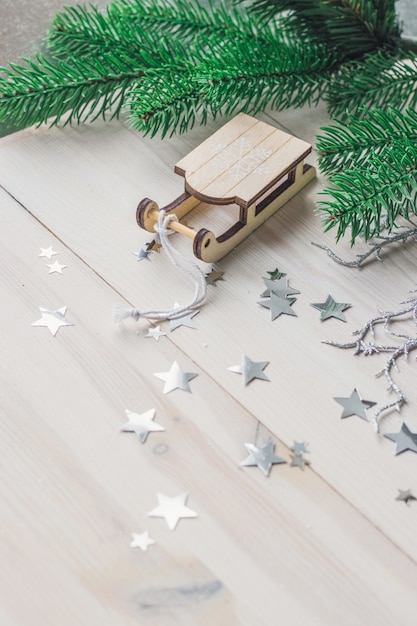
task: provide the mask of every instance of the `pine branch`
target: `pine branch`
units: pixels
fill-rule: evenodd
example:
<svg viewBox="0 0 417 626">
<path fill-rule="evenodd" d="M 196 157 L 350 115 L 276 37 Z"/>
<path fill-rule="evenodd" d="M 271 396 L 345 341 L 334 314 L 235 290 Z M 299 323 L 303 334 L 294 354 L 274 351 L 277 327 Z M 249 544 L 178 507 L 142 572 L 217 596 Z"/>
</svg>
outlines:
<svg viewBox="0 0 417 626">
<path fill-rule="evenodd" d="M 382 108 L 389 106 L 401 111 L 407 108 L 417 108 L 417 55 L 410 51 L 393 56 L 378 50 L 375 54 L 366 55 L 363 59 L 341 66 L 332 83 L 328 96 L 328 106 L 330 115 L 342 118 L 348 114 L 363 114 L 366 108 L 375 107 Z"/>
<path fill-rule="evenodd" d="M 363 120 L 350 115 L 347 122 L 339 121 L 335 124 L 322 128 L 325 134 L 317 136 L 317 148 L 319 156 L 319 166 L 321 171 L 328 174 L 346 169 L 357 169 L 363 167 L 367 161 L 377 155 L 394 152 L 399 154 L 402 150 L 417 149 L 417 113 L 409 108 L 403 113 L 391 108 L 386 111 L 379 109 L 365 110 Z"/>
<path fill-rule="evenodd" d="M 323 216 L 323 224 L 325 232 L 337 226 L 337 242 L 347 229 L 351 228 L 351 245 L 360 234 L 367 240 L 377 237 L 384 228 L 389 234 L 396 226 L 396 220 L 400 216 L 408 220 L 417 214 L 416 200 L 417 196 L 417 150 L 413 148 L 406 151 L 384 153 L 384 161 L 378 156 L 368 160 L 365 168 L 343 171 L 332 176 L 331 182 L 334 186 L 323 191 L 332 199 L 318 202 L 318 210 Z"/>
<path fill-rule="evenodd" d="M 251 3 L 250 11 L 268 22 L 277 16 L 285 14 L 285 28 L 290 29 L 302 39 L 306 37 L 310 40 L 317 43 L 325 41 L 331 49 L 339 51 L 339 60 L 359 57 L 380 47 L 394 49 L 398 44 L 400 37 L 400 30 L 395 10 L 395 0 L 255 0 Z"/>
<path fill-rule="evenodd" d="M 171 135 L 178 131 L 182 133 L 191 129 L 197 120 L 202 124 L 206 123 L 208 115 L 215 116 L 215 112 L 210 110 L 210 106 L 207 106 L 198 88 L 193 81 L 191 73 L 182 67 L 172 68 L 168 73 L 164 67 L 160 70 L 149 71 L 146 77 L 130 92 L 127 106 L 129 113 L 129 121 L 132 127 L 152 136 L 159 132 L 163 138 L 167 134 Z"/>
<path fill-rule="evenodd" d="M 101 60 L 73 59 L 67 63 L 61 61 L 53 62 L 42 56 L 38 56 L 36 61 L 26 60 L 27 66 L 11 64 L 10 69 L 6 68 L 1 69 L 6 78 L 0 78 L 0 121 L 23 127 L 46 122 L 52 117 L 52 125 L 57 124 L 65 114 L 69 113 L 65 123 L 78 122 L 96 119 L 99 115 L 110 119 L 118 116 L 124 102 L 125 96 L 132 83 L 139 81 L 144 74 L 144 69 L 138 66 L 135 60 L 125 57 L 121 58 L 107 55 Z"/>
<path fill-rule="evenodd" d="M 238 36 L 240 32 L 251 35 L 257 31 L 257 20 L 251 19 L 240 10 L 227 7 L 223 3 L 205 8 L 194 0 L 176 0 L 175 3 L 168 0 L 120 0 L 108 4 L 104 13 L 95 7 L 71 6 L 55 16 L 47 38 L 48 46 L 52 54 L 64 58 L 69 54 L 98 55 L 109 49 L 113 54 L 119 51 L 130 54 L 136 54 L 143 43 L 147 44 L 148 50 L 158 50 L 158 39 L 162 32 L 165 39 L 179 38 L 182 44 L 191 41 L 202 34 L 215 34 L 224 38 L 230 30 L 232 38 Z"/>
<path fill-rule="evenodd" d="M 334 60 L 326 47 L 312 46 L 308 48 L 275 44 L 268 45 L 253 38 L 247 39 L 243 38 L 220 43 L 214 42 L 209 47 L 211 54 L 201 62 L 196 73 L 196 79 L 205 98 L 215 112 L 222 110 L 227 116 L 239 110 L 253 114 L 269 106 L 273 109 L 280 110 L 292 106 L 300 107 L 306 104 L 315 104 L 322 96 L 329 81 Z"/>
<path fill-rule="evenodd" d="M 104 53 L 110 50 L 113 54 L 119 50 L 125 53 L 131 51 L 135 53 L 140 45 L 137 33 L 133 33 L 129 23 L 123 24 L 109 19 L 108 14 L 104 14 L 95 6 L 87 7 L 76 5 L 66 7 L 62 12 L 55 15 L 46 37 L 46 41 L 49 51 L 56 57 L 66 58 L 71 55 L 84 56 Z"/>
</svg>

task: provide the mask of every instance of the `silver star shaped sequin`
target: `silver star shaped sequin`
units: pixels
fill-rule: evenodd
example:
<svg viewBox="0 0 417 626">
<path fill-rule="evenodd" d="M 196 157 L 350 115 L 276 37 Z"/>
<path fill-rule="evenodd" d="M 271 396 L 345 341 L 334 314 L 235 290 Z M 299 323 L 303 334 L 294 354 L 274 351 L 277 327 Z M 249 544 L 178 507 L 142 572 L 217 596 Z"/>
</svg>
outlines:
<svg viewBox="0 0 417 626">
<path fill-rule="evenodd" d="M 294 441 L 293 445 L 290 448 L 290 450 L 297 454 L 309 453 L 306 442 L 300 442 Z"/>
<path fill-rule="evenodd" d="M 56 273 L 62 274 L 63 273 L 62 270 L 68 266 L 60 264 L 58 261 L 55 261 L 55 262 L 51 264 L 47 264 L 47 267 L 49 267 L 49 274 Z"/>
<path fill-rule="evenodd" d="M 163 393 L 166 394 L 173 390 L 177 389 L 181 389 L 188 392 L 192 392 L 188 382 L 195 378 L 199 374 L 195 373 L 184 372 L 175 360 L 169 371 L 161 373 L 156 373 L 153 375 L 165 382 Z"/>
<path fill-rule="evenodd" d="M 395 499 L 399 501 L 404 501 L 408 506 L 410 501 L 417 500 L 417 499 L 411 492 L 411 490 L 402 490 L 398 489 L 399 493 Z"/>
<path fill-rule="evenodd" d="M 330 294 L 327 298 L 324 303 L 312 303 L 311 306 L 321 311 L 320 316 L 320 320 L 323 321 L 329 318 L 333 317 L 338 319 L 346 323 L 346 318 L 343 311 L 352 306 L 351 304 L 345 303 L 337 303 Z"/>
<path fill-rule="evenodd" d="M 223 271 L 216 271 L 212 269 L 210 273 L 205 275 L 207 285 L 218 286 L 215 284 L 219 281 L 224 281 L 223 277 L 224 273 Z"/>
<path fill-rule="evenodd" d="M 271 313 L 271 320 L 274 321 L 278 317 L 283 314 L 291 315 L 292 316 L 296 316 L 296 313 L 292 310 L 291 306 L 296 300 L 296 298 L 292 298 L 284 297 L 272 291 L 271 290 L 270 296 L 267 300 L 263 300 L 258 302 L 260 306 L 270 309 Z"/>
<path fill-rule="evenodd" d="M 257 378 L 258 379 L 268 381 L 270 380 L 263 371 L 269 363 L 269 361 L 265 361 L 257 362 L 251 360 L 247 355 L 243 355 L 243 359 L 241 364 L 239 365 L 229 367 L 228 370 L 237 373 L 242 374 L 244 386 L 253 380 Z"/>
<path fill-rule="evenodd" d="M 197 513 L 185 505 L 189 494 L 184 493 L 174 497 L 169 497 L 161 493 L 157 493 L 157 497 L 159 505 L 148 513 L 146 514 L 150 517 L 160 517 L 165 519 L 170 530 L 174 530 L 179 520 L 183 518 L 193 518 L 197 517 Z"/>
<path fill-rule="evenodd" d="M 299 467 L 303 471 L 306 465 L 310 465 L 310 461 L 304 458 L 303 454 L 299 453 L 294 453 L 296 454 L 290 455 L 290 466 L 293 467 Z"/>
<path fill-rule="evenodd" d="M 176 319 L 170 319 L 170 330 L 171 332 L 180 327 L 185 326 L 193 329 L 197 329 L 192 322 L 193 317 L 194 317 L 200 312 L 197 310 L 191 311 L 186 312 L 180 317 Z"/>
<path fill-rule="evenodd" d="M 355 415 L 365 420 L 368 420 L 366 413 L 366 410 L 377 404 L 374 402 L 361 399 L 355 387 L 350 397 L 334 397 L 334 400 L 343 406 L 343 410 L 341 418 L 349 417 Z"/>
<path fill-rule="evenodd" d="M 150 261 L 149 257 L 150 253 L 151 252 L 143 249 L 141 249 L 141 250 L 131 253 L 135 255 L 138 261 L 146 260 Z"/>
<path fill-rule="evenodd" d="M 396 447 L 395 456 L 405 451 L 409 450 L 417 453 L 417 433 L 412 433 L 404 422 L 401 427 L 401 430 L 397 433 L 384 434 L 384 437 L 396 443 Z"/>
<path fill-rule="evenodd" d="M 301 293 L 297 290 L 289 287 L 288 283 L 288 279 L 284 275 L 278 279 L 272 280 L 274 279 L 263 278 L 267 290 L 262 293 L 260 297 L 269 297 L 272 292 L 284 298 L 290 295 L 293 295 Z"/>
<path fill-rule="evenodd" d="M 274 454 L 275 445 L 270 439 L 267 443 L 260 447 L 250 443 L 245 443 L 244 445 L 250 455 L 239 464 L 242 466 L 256 466 L 267 476 L 269 475 L 272 465 L 286 463 L 285 459 L 279 457 Z"/>
<path fill-rule="evenodd" d="M 49 260 L 51 260 L 52 256 L 59 254 L 57 252 L 53 250 L 52 246 L 51 246 L 47 248 L 40 248 L 41 251 L 39 255 L 37 256 L 46 258 Z"/>
<path fill-rule="evenodd" d="M 139 548 L 143 551 L 147 551 L 149 546 L 155 544 L 155 542 L 149 535 L 149 531 L 145 531 L 139 534 L 137 533 L 132 533 L 133 540 L 130 544 L 130 547 L 135 548 Z"/>
<path fill-rule="evenodd" d="M 57 310 L 51 311 L 42 307 L 39 307 L 42 317 L 30 325 L 40 327 L 47 327 L 50 331 L 53 336 L 55 336 L 59 329 L 64 326 L 73 326 L 74 324 L 68 321 L 65 317 L 67 307 L 65 306 Z"/>
<path fill-rule="evenodd" d="M 149 328 L 145 337 L 151 337 L 155 339 L 158 343 L 160 337 L 162 336 L 166 336 L 166 333 L 162 332 L 159 324 L 158 326 L 150 328 Z"/>
<path fill-rule="evenodd" d="M 142 443 L 146 442 L 147 437 L 150 432 L 158 432 L 165 431 L 165 428 L 153 421 L 155 416 L 155 409 L 153 408 L 140 415 L 127 409 L 125 411 L 129 420 L 128 422 L 121 426 L 120 430 L 123 432 L 134 432 Z"/>
</svg>

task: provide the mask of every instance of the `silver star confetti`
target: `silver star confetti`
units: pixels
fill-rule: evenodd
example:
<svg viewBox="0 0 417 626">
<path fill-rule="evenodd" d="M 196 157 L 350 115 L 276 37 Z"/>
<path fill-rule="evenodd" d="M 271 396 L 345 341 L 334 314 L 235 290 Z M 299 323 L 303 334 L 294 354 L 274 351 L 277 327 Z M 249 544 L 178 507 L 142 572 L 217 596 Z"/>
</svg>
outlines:
<svg viewBox="0 0 417 626">
<path fill-rule="evenodd" d="M 250 455 L 239 464 L 242 466 L 256 466 L 268 477 L 273 464 L 281 464 L 286 463 L 285 459 L 279 457 L 274 454 L 275 445 L 270 439 L 267 443 L 260 447 L 250 443 L 245 443 L 244 445 Z"/>
<path fill-rule="evenodd" d="M 270 309 L 271 313 L 271 320 L 274 321 L 278 317 L 283 314 L 291 315 L 292 316 L 296 316 L 296 313 L 292 310 L 291 306 L 296 300 L 296 298 L 291 298 L 283 297 L 275 292 L 271 291 L 270 297 L 266 300 L 259 301 L 258 304 L 266 308 Z"/>
<path fill-rule="evenodd" d="M 55 261 L 55 262 L 51 264 L 47 264 L 47 267 L 49 267 L 49 274 L 56 273 L 62 274 L 63 273 L 62 270 L 68 266 L 60 264 L 58 261 Z"/>
<path fill-rule="evenodd" d="M 53 311 L 40 307 L 39 308 L 41 312 L 42 317 L 30 325 L 37 327 L 47 327 L 50 331 L 54 337 L 60 328 L 66 326 L 74 326 L 74 324 L 69 321 L 65 318 L 67 307 L 65 306 L 57 310 Z"/>
<path fill-rule="evenodd" d="M 399 493 L 395 499 L 398 501 L 404 501 L 408 506 L 410 501 L 417 500 L 417 499 L 411 492 L 411 490 L 402 490 L 398 489 Z"/>
<path fill-rule="evenodd" d="M 309 451 L 306 446 L 307 446 L 306 442 L 300 442 L 294 441 L 293 445 L 290 448 L 290 450 L 297 454 L 309 453 Z"/>
<path fill-rule="evenodd" d="M 267 271 L 267 274 L 269 274 L 270 280 L 278 280 L 283 277 L 287 275 L 286 274 L 282 272 L 280 272 L 278 268 L 276 268 L 272 271 Z"/>
<path fill-rule="evenodd" d="M 165 428 L 154 422 L 155 409 L 153 408 L 140 415 L 127 409 L 125 411 L 129 420 L 128 422 L 121 426 L 120 430 L 123 432 L 134 432 L 142 443 L 145 443 L 147 437 L 150 432 L 158 432 L 165 431 Z"/>
<path fill-rule="evenodd" d="M 262 293 L 260 297 L 269 297 L 272 292 L 284 298 L 290 295 L 299 294 L 299 291 L 288 286 L 288 279 L 283 274 L 279 279 L 275 280 L 271 279 L 263 278 L 267 290 Z"/>
<path fill-rule="evenodd" d="M 244 385 L 246 385 L 253 380 L 257 378 L 258 379 L 268 381 L 270 380 L 263 371 L 269 363 L 269 361 L 265 361 L 257 362 L 251 360 L 247 355 L 243 355 L 243 359 L 241 364 L 239 365 L 229 367 L 228 370 L 242 375 Z"/>
<path fill-rule="evenodd" d="M 170 319 L 170 330 L 171 332 L 180 327 L 185 326 L 194 329 L 196 329 L 192 322 L 192 318 L 196 316 L 199 312 L 199 310 L 190 311 L 184 312 L 184 315 L 176 319 Z M 179 308 L 179 305 L 174 305 L 174 308 Z"/>
<path fill-rule="evenodd" d="M 46 259 L 51 260 L 52 256 L 59 254 L 57 252 L 53 250 L 52 246 L 51 246 L 47 248 L 40 248 L 41 252 L 38 256 L 48 258 Z"/>
<path fill-rule="evenodd" d="M 377 404 L 374 402 L 361 399 L 356 389 L 354 389 L 350 397 L 334 397 L 334 400 L 343 406 L 343 410 L 341 418 L 349 417 L 355 415 L 365 420 L 368 420 L 366 413 L 366 410 Z"/>
<path fill-rule="evenodd" d="M 160 373 L 156 373 L 153 375 L 165 382 L 163 393 L 166 394 L 176 389 L 181 389 L 188 392 L 191 392 L 189 382 L 199 375 L 195 373 L 184 372 L 175 360 L 169 371 Z"/>
<path fill-rule="evenodd" d="M 412 433 L 404 422 L 401 427 L 401 430 L 397 433 L 384 434 L 384 437 L 396 443 L 396 447 L 395 456 L 405 451 L 409 450 L 417 453 L 417 433 Z"/>
<path fill-rule="evenodd" d="M 210 273 L 205 275 L 207 285 L 218 286 L 215 284 L 219 281 L 224 281 L 223 277 L 224 273 L 223 271 L 216 271 L 212 269 Z"/>
<path fill-rule="evenodd" d="M 139 534 L 137 533 L 132 533 L 133 540 L 130 544 L 130 547 L 135 548 L 139 548 L 143 551 L 147 551 L 149 546 L 155 544 L 155 542 L 149 535 L 149 531 L 145 531 Z"/>
<path fill-rule="evenodd" d="M 290 455 L 290 466 L 293 467 L 299 467 L 303 471 L 306 465 L 310 465 L 310 461 L 304 458 L 303 454 L 299 453 L 294 453 L 296 454 Z"/>
<path fill-rule="evenodd" d="M 312 303 L 311 306 L 321 311 L 320 316 L 320 320 L 323 321 L 329 318 L 333 317 L 338 319 L 346 323 L 346 318 L 343 311 L 352 306 L 351 304 L 345 303 L 337 303 L 330 294 L 327 298 L 324 303 Z"/>
<path fill-rule="evenodd" d="M 157 492 L 158 506 L 146 514 L 150 517 L 157 517 L 164 518 L 170 530 L 174 530 L 179 520 L 183 518 L 193 518 L 197 517 L 197 513 L 185 505 L 189 494 L 184 493 L 174 497 L 170 497 Z"/>
<path fill-rule="evenodd" d="M 149 327 L 147 334 L 144 336 L 148 338 L 151 337 L 155 339 L 158 343 L 160 337 L 162 336 L 166 336 L 166 333 L 162 332 L 159 324 L 158 326 L 150 328 Z"/>
<path fill-rule="evenodd" d="M 150 251 L 149 251 L 142 249 L 137 252 L 133 252 L 132 255 L 133 253 L 136 257 L 138 261 L 146 260 L 150 261 L 149 256 L 150 255 Z"/>
</svg>

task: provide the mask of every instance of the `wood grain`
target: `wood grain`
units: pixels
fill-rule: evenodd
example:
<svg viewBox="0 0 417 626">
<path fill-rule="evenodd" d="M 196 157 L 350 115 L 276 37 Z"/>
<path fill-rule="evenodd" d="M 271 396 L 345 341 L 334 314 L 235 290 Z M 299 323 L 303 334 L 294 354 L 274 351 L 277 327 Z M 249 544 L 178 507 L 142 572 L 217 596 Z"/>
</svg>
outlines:
<svg viewBox="0 0 417 626">
<path fill-rule="evenodd" d="M 276 623 L 341 626 L 413 624 L 417 570 L 416 507 L 395 501 L 398 489 L 416 489 L 414 456 L 410 451 L 395 457 L 393 443 L 374 433 L 370 424 L 356 417 L 340 420 L 341 408 L 332 398 L 349 395 L 356 386 L 363 398 L 385 403 L 388 397 L 383 380 L 374 377 L 385 357 L 360 358 L 321 343 L 324 338 L 349 341 L 352 331 L 382 308 L 393 310 L 415 285 L 415 252 L 403 246 L 382 263 L 372 263 L 360 272 L 337 266 L 309 242 L 333 244 L 333 233 L 324 235 L 313 203 L 324 182 L 319 177 L 218 264 L 226 279 L 209 288 L 207 302 L 194 319 L 197 330 L 180 328 L 156 341 L 145 337 L 148 322 L 114 324 L 111 317 L 113 303 L 160 308 L 188 301 L 193 288 L 159 253 L 138 264 L 132 254 L 152 237 L 135 225 L 137 200 L 152 194 L 161 206 L 182 192 L 183 181 L 173 173 L 173 165 L 221 125 L 217 122 L 170 140 L 146 139 L 117 122 L 70 129 L 30 129 L 3 139 L 0 144 L 0 242 L 2 247 L 0 363 L 1 563 L 1 618 L 13 626 L 153 624 L 159 626 L 207 624 L 257 626 Z M 309 442 L 311 466 L 303 472 L 288 465 L 275 466 L 268 480 L 255 468 L 242 468 L 245 441 L 265 442 L 271 436 L 277 444 L 277 453 L 288 460 L 293 440 Z M 293 306 L 298 317 L 282 316 L 272 323 L 268 311 L 257 304 L 264 289 L 261 277 L 276 267 L 288 273 L 290 284 L 301 292 Z M 392 413 L 382 421 L 382 432 L 396 432 L 403 420 L 416 432 L 416 361 L 411 357 L 396 376 L 409 400 L 400 414 Z M 172 495 L 189 492 L 189 506 L 199 513 L 196 520 L 181 520 L 173 533 L 162 520 L 145 516 L 156 504 L 156 491 Z M 310 142 L 326 119 L 319 109 L 306 115 L 299 111 L 261 117 Z M 146 444 L 119 430 L 127 408 L 141 413 L 153 407 L 166 432 L 150 434 Z M 199 375 L 191 382 L 192 394 L 178 390 L 163 396 L 162 383 L 152 373 L 168 370 L 173 361 Z M 53 309 L 66 305 L 74 327 L 62 328 L 54 338 L 45 328 L 32 327 L 41 306 Z M 241 377 L 226 369 L 240 362 L 243 352 L 255 360 L 267 360 L 270 382 L 255 380 L 244 388 Z M 346 324 L 334 319 L 322 323 L 311 303 L 324 301 L 329 292 L 338 301 L 351 303 Z M 68 266 L 61 275 L 49 275 L 38 249 L 52 244 L 60 261 Z M 130 548 L 131 533 L 147 529 L 156 542 L 146 553 Z M 198 210 L 186 217 L 193 228 L 207 226 L 207 215 Z M 178 235 L 171 240 L 182 253 L 190 255 L 190 242 Z M 208 216 L 209 223 L 221 227 L 222 213 Z M 355 254 L 343 241 L 337 250 L 346 256 Z"/>
</svg>

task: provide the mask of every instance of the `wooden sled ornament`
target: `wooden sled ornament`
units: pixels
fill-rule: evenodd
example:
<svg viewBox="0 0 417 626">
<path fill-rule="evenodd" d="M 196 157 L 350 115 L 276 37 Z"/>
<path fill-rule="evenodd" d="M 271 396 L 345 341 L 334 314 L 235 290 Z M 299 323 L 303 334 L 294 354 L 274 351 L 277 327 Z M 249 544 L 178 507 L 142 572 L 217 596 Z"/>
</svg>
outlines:
<svg viewBox="0 0 417 626">
<path fill-rule="evenodd" d="M 194 255 L 205 262 L 212 263 L 222 258 L 272 215 L 309 182 L 316 177 L 315 168 L 304 163 L 304 159 L 311 151 L 311 145 L 274 127 L 241 112 L 175 165 L 175 172 L 185 178 L 185 192 L 162 210 L 167 214 L 174 213 L 179 221 L 170 220 L 169 228 L 192 239 Z M 196 231 L 180 223 L 180 219 L 201 203 L 207 203 L 211 206 L 238 204 L 239 208 L 239 217 L 237 222 L 218 237 L 205 228 Z M 159 206 L 153 201 L 145 197 L 138 205 L 136 216 L 138 225 L 152 233 L 159 215 Z"/>
</svg>

